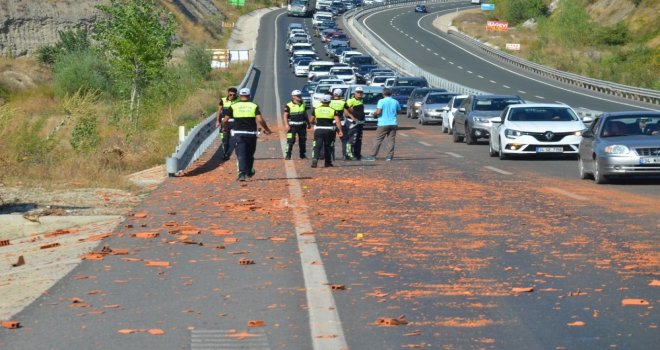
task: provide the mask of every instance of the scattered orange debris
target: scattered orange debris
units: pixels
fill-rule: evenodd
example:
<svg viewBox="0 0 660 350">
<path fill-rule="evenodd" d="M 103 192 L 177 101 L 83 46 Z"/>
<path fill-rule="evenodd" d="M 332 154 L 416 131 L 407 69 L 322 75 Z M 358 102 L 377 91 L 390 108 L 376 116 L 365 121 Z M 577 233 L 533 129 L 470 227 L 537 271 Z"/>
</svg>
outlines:
<svg viewBox="0 0 660 350">
<path fill-rule="evenodd" d="M 229 237 L 225 237 L 224 240 L 225 243 L 234 243 L 239 242 L 239 239 L 237 238 Z"/>
<path fill-rule="evenodd" d="M 154 335 L 162 335 L 166 333 L 161 329 L 149 329 L 148 332 L 149 334 Z"/>
<path fill-rule="evenodd" d="M 137 238 L 149 239 L 159 237 L 159 233 L 157 232 L 139 232 L 132 235 Z"/>
<path fill-rule="evenodd" d="M 650 305 L 649 301 L 648 301 L 644 299 L 623 299 L 621 303 L 623 307 L 624 306 L 646 306 Z"/>
<path fill-rule="evenodd" d="M 345 285 L 341 284 L 333 284 L 332 286 L 331 284 L 331 289 L 334 290 L 344 290 L 346 289 Z"/>
<path fill-rule="evenodd" d="M 46 245 L 41 246 L 40 249 L 47 249 L 56 247 L 60 246 L 60 243 L 57 242 L 53 242 L 55 243 L 51 243 Z"/>
<path fill-rule="evenodd" d="M 421 330 L 415 330 L 415 331 L 408 333 L 402 334 L 405 336 L 421 336 L 422 334 Z"/>
<path fill-rule="evenodd" d="M 585 322 L 581 321 L 574 321 L 576 322 L 567 323 L 567 326 L 572 327 L 580 327 L 585 325 Z"/>
<path fill-rule="evenodd" d="M 534 287 L 515 287 L 511 289 L 513 293 L 530 293 L 534 291 Z"/>
<path fill-rule="evenodd" d="M 79 240 L 80 241 L 99 241 L 104 239 L 112 235 L 112 233 L 105 233 L 101 234 L 95 235 Z"/>
<path fill-rule="evenodd" d="M 376 325 L 381 326 L 391 326 L 404 325 L 408 324 L 408 323 L 404 315 L 402 315 L 397 318 L 388 318 L 384 317 L 378 318 L 375 322 Z"/>
<path fill-rule="evenodd" d="M 249 337 L 254 337 L 258 335 L 246 332 L 241 332 L 239 333 L 230 333 L 225 335 L 225 337 L 232 338 L 234 338 L 238 340 L 242 340 L 245 339 Z"/>
<path fill-rule="evenodd" d="M 311 236 L 316 234 L 313 232 L 311 232 L 307 231 L 309 232 L 304 232 L 299 235 L 304 236 Z"/>
<path fill-rule="evenodd" d="M 218 236 L 230 235 L 234 234 L 232 232 L 228 230 L 219 229 L 215 229 L 211 231 L 213 235 Z"/>
<path fill-rule="evenodd" d="M 121 305 L 117 304 L 111 304 L 103 306 L 105 308 L 112 309 L 121 307 Z"/>
<path fill-rule="evenodd" d="M 154 267 L 170 267 L 170 263 L 166 261 L 152 260 L 146 260 L 145 262 L 145 266 Z"/>
<path fill-rule="evenodd" d="M 0 247 L 5 246 L 7 246 L 11 244 L 10 241 L 11 240 L 0 240 Z"/>
<path fill-rule="evenodd" d="M 82 259 L 85 260 L 103 260 L 104 258 L 104 254 L 99 253 L 95 252 L 91 252 L 86 254 L 85 254 Z"/>
<path fill-rule="evenodd" d="M 287 241 L 287 238 L 283 237 L 269 237 L 270 240 L 274 242 L 283 242 Z"/>
<path fill-rule="evenodd" d="M 660 280 L 652 280 L 649 284 L 649 286 L 660 286 Z"/>
<path fill-rule="evenodd" d="M 20 322 L 18 321 L 3 321 L 2 323 L 2 327 L 9 329 L 16 329 L 21 327 Z"/>
<path fill-rule="evenodd" d="M 247 325 L 249 326 L 247 327 L 264 327 L 265 325 L 265 321 L 261 320 L 250 320 Z"/>
<path fill-rule="evenodd" d="M 245 258 L 241 258 L 240 260 L 239 258 L 239 264 L 242 265 L 248 265 L 255 264 L 254 260 Z"/>
<path fill-rule="evenodd" d="M 133 215 L 133 217 L 138 218 L 146 218 L 148 214 L 147 212 L 138 212 Z"/>
</svg>

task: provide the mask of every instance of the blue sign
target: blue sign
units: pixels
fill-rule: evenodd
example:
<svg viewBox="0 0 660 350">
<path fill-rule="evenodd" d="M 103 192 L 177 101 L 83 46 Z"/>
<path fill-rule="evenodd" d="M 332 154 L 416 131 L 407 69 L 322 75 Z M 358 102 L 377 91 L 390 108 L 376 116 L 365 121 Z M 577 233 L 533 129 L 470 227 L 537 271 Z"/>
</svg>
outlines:
<svg viewBox="0 0 660 350">
<path fill-rule="evenodd" d="M 481 10 L 484 11 L 493 11 L 495 8 L 495 4 L 481 4 Z"/>
</svg>

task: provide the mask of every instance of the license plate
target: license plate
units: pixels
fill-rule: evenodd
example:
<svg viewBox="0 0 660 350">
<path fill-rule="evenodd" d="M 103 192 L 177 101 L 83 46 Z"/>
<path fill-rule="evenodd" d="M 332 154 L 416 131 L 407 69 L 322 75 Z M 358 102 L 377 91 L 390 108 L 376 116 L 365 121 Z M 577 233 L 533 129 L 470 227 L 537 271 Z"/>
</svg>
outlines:
<svg viewBox="0 0 660 350">
<path fill-rule="evenodd" d="M 660 157 L 656 157 L 652 158 L 641 158 L 640 160 L 640 164 L 660 164 Z"/>
<path fill-rule="evenodd" d="M 563 151 L 563 147 L 536 147 L 536 152 L 539 153 L 562 153 Z"/>
</svg>

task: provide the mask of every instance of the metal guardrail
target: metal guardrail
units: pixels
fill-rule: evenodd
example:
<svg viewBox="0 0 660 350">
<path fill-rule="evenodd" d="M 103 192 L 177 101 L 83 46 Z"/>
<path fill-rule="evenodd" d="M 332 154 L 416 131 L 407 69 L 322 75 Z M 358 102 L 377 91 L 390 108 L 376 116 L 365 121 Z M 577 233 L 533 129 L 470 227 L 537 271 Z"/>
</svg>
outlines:
<svg viewBox="0 0 660 350">
<path fill-rule="evenodd" d="M 660 105 L 660 91 L 636 87 L 600 80 L 562 71 L 523 59 L 491 47 L 456 30 L 449 30 L 448 34 L 458 37 L 488 54 L 520 68 L 560 82 L 613 96 L 656 105 Z M 383 7 L 393 7 L 404 6 L 420 2 L 412 0 L 395 0 L 378 3 L 355 9 L 346 14 L 344 18 L 350 18 L 352 24 L 356 22 L 354 18 L 363 16 Z M 368 39 L 370 44 L 380 44 L 359 22 L 355 26 L 361 29 L 359 33 L 352 32 L 354 37 L 356 33 Z M 446 1 L 436 0 L 434 1 L 425 1 L 427 3 L 457 2 L 453 0 Z M 401 56 L 395 53 L 387 58 Z M 389 52 L 381 51 L 381 53 L 393 53 L 391 49 Z M 401 67 L 407 71 L 407 67 Z M 446 88 L 445 85 L 439 87 Z M 453 90 L 459 92 L 463 91 Z"/>
<path fill-rule="evenodd" d="M 217 129 L 215 126 L 216 112 L 211 115 L 198 124 L 193 127 L 184 139 L 176 148 L 174 152 L 171 156 L 166 158 L 166 169 L 169 176 L 176 176 L 180 174 L 194 162 L 199 159 L 202 155 L 214 141 L 218 135 Z M 239 89 L 246 87 L 254 69 L 254 62 L 249 67 L 243 79 L 240 84 Z"/>
</svg>

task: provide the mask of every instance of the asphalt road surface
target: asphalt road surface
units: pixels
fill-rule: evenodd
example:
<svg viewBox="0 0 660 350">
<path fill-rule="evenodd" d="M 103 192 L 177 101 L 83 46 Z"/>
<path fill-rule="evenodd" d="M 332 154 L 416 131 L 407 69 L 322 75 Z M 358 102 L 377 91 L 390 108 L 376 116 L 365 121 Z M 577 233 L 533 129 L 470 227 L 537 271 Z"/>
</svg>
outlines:
<svg viewBox="0 0 660 350">
<path fill-rule="evenodd" d="M 368 163 L 335 161 L 335 167 L 311 169 L 307 160 L 283 161 L 282 147 L 283 130 L 259 140 L 255 177 L 246 183 L 237 183 L 234 161 L 220 163 L 216 154 L 209 154 L 189 176 L 169 179 L 157 189 L 113 235 L 101 243 L 113 249 L 128 248 L 128 255 L 105 255 L 102 260 L 86 260 L 32 305 L 15 317 L 24 327 L 14 330 L 0 329 L 0 348 L 5 349 L 442 349 L 652 349 L 660 342 L 658 328 L 658 242 L 660 198 L 658 180 L 600 186 L 578 179 L 575 161 L 559 159 L 498 161 L 488 157 L 486 146 L 454 144 L 434 126 L 418 127 L 412 120 L 401 120 L 394 161 Z M 264 16 L 257 45 L 255 98 L 269 124 L 274 127 L 291 90 L 302 86 L 304 79 L 293 77 L 285 61 L 283 36 L 291 19 L 277 11 Z M 374 132 L 366 131 L 365 149 L 369 151 Z M 385 326 L 381 323 L 393 322 L 403 315 L 407 324 Z M 254 264 L 240 264 L 240 258 L 254 260 Z M 160 234 L 152 238 L 139 232 Z"/>
</svg>

